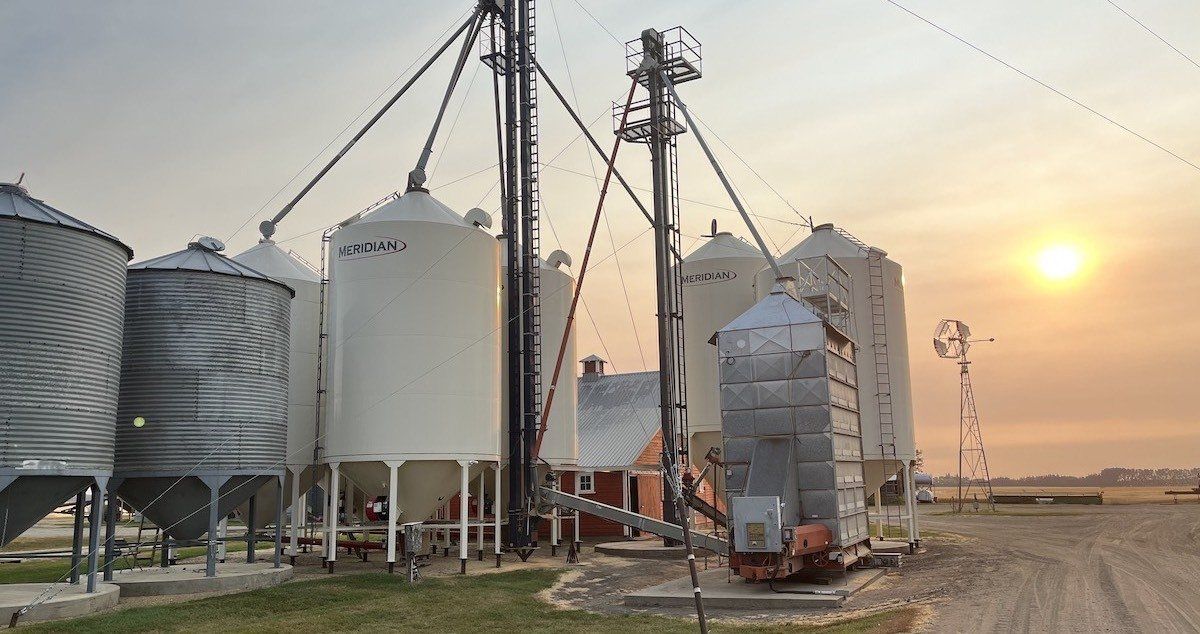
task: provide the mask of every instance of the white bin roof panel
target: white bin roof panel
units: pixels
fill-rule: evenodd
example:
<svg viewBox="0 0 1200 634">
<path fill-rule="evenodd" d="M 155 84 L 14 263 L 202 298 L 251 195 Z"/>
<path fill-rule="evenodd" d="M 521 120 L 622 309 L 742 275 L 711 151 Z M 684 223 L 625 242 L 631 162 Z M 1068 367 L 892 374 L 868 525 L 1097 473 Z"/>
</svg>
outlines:
<svg viewBox="0 0 1200 634">
<path fill-rule="evenodd" d="M 861 257 L 865 255 L 863 250 L 844 236 L 837 232 L 834 224 L 821 224 L 813 228 L 813 233 L 782 256 L 780 261 L 786 261 L 827 255 L 836 258 Z"/>
<path fill-rule="evenodd" d="M 271 277 L 279 279 L 297 280 L 305 282 L 320 283 L 320 276 L 318 272 L 294 255 L 282 249 L 273 240 L 265 239 L 232 259 L 236 262 L 242 264 Z"/>
<path fill-rule="evenodd" d="M 427 192 L 419 190 L 412 190 L 391 202 L 373 210 L 354 223 L 389 221 L 406 221 L 443 223 L 464 226 L 471 226 L 460 215 L 444 204 L 434 198 Z"/>
<path fill-rule="evenodd" d="M 762 253 L 758 248 L 741 238 L 735 236 L 729 232 L 719 232 L 711 239 L 691 252 L 684 258 L 684 262 L 694 262 L 704 260 L 731 258 L 754 258 L 766 260 Z"/>
</svg>

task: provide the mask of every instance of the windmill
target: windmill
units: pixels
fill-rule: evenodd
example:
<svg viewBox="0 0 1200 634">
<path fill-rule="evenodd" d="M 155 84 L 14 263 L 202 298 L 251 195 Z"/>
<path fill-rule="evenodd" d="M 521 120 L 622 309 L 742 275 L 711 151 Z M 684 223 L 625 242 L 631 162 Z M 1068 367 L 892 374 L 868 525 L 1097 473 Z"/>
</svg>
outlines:
<svg viewBox="0 0 1200 634">
<path fill-rule="evenodd" d="M 984 340 L 972 340 L 970 328 L 960 320 L 944 319 L 938 323 L 934 333 L 934 349 L 941 358 L 957 359 L 960 369 L 960 434 L 958 492 L 955 510 L 961 513 L 966 497 L 980 491 L 985 493 L 987 502 L 994 511 L 994 499 L 969 371 L 970 362 L 967 358 L 967 353 L 972 343 L 980 341 L 994 341 L 994 337 Z M 964 473 L 966 486 L 964 491 Z"/>
</svg>

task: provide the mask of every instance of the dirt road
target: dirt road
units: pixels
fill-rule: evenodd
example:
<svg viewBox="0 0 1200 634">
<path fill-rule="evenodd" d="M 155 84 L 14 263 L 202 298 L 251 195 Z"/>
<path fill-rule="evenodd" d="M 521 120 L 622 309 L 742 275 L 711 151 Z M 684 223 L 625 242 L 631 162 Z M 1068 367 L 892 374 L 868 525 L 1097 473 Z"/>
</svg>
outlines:
<svg viewBox="0 0 1200 634">
<path fill-rule="evenodd" d="M 905 573 L 905 584 L 933 585 L 913 594 L 936 599 L 931 630 L 952 632 L 1009 631 L 1042 632 L 1200 632 L 1200 504 L 1083 507 L 1001 507 L 1003 512 L 1027 514 L 1020 516 L 952 516 L 927 513 L 922 522 L 923 528 L 963 535 L 969 540 L 944 548 L 932 544 L 931 553 L 944 561 L 932 568 L 924 563 Z M 938 567 L 947 574 L 940 580 Z"/>
<path fill-rule="evenodd" d="M 930 532 L 924 552 L 906 558 L 903 567 L 855 596 L 841 609 L 783 613 L 712 610 L 713 616 L 738 621 L 822 622 L 838 614 L 863 614 L 910 605 L 923 606 L 922 632 L 1200 632 L 1200 504 L 1175 505 L 1067 506 L 1002 506 L 999 515 L 950 516 L 946 505 L 922 507 L 922 527 Z M 604 612 L 630 612 L 622 604 L 623 593 L 686 574 L 682 563 L 617 560 L 589 553 L 580 572 L 550 595 L 555 600 L 569 606 Z M 655 612 L 687 616 L 691 610 L 658 608 Z"/>
</svg>

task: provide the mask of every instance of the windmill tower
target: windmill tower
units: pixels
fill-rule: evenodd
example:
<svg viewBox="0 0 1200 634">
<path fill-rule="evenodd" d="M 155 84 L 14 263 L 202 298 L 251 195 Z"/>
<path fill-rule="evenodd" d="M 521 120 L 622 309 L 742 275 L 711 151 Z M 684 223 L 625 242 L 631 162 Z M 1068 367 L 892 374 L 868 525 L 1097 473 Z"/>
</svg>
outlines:
<svg viewBox="0 0 1200 634">
<path fill-rule="evenodd" d="M 970 328 L 959 320 L 943 319 L 937 325 L 934 335 L 934 349 L 940 357 L 956 359 L 960 367 L 960 438 L 957 500 L 955 510 L 961 513 L 966 497 L 984 493 L 986 502 L 994 511 L 994 501 L 992 488 L 969 371 L 970 362 L 966 356 L 971 343 L 978 341 L 995 341 L 990 338 L 986 340 L 970 340 Z"/>
</svg>

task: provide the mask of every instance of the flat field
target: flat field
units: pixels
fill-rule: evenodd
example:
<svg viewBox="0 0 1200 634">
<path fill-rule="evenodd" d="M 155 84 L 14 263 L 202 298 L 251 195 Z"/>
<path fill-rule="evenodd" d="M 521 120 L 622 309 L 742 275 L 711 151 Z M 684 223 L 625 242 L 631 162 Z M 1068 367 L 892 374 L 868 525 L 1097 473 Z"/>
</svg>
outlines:
<svg viewBox="0 0 1200 634">
<path fill-rule="evenodd" d="M 1104 505 L 1115 504 L 1172 504 L 1172 497 L 1164 494 L 1166 490 L 1186 489 L 1191 487 L 1180 486 L 1126 487 L 1044 487 L 998 486 L 993 489 L 996 494 L 1011 494 L 1034 493 L 1043 494 L 1066 493 L 1090 493 L 1103 492 Z M 956 487 L 934 487 L 934 491 L 940 501 L 951 501 L 957 494 Z M 1180 497 L 1181 503 L 1190 500 L 1195 504 L 1196 496 Z"/>
</svg>

